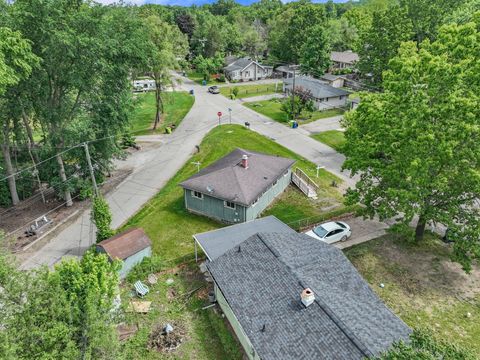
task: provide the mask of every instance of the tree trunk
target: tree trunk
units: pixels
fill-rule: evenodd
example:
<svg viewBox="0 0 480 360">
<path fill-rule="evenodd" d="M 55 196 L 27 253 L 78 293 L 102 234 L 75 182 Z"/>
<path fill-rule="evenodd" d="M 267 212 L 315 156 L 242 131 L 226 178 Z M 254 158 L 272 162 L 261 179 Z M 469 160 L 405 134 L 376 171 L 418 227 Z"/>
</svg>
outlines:
<svg viewBox="0 0 480 360">
<path fill-rule="evenodd" d="M 66 182 L 67 178 L 65 172 L 64 164 L 61 155 L 57 154 L 56 156 L 57 162 L 59 166 L 59 174 L 62 181 L 62 182 Z M 68 207 L 72 206 L 73 204 L 70 191 L 67 187 L 66 189 L 65 187 L 64 194 L 66 205 Z"/>
<path fill-rule="evenodd" d="M 19 199 L 17 191 L 16 184 L 15 176 L 11 176 L 14 172 L 13 167 L 11 161 L 9 148 L 8 144 L 3 144 L 2 147 L 2 151 L 6 168 L 6 175 L 9 176 L 7 180 L 11 197 L 12 203 L 13 205 L 17 205 L 19 203 Z"/>
<path fill-rule="evenodd" d="M 163 103 L 161 97 L 161 86 L 160 84 L 156 84 L 156 112 L 155 119 L 154 123 L 153 130 L 157 130 L 156 129 L 158 125 L 161 121 L 161 117 L 163 110 Z"/>
<path fill-rule="evenodd" d="M 7 180 L 11 197 L 12 203 L 13 205 L 17 205 L 19 202 L 19 198 L 16 186 L 16 180 L 14 175 L 14 169 L 12 165 L 10 154 L 9 139 L 9 131 L 8 127 L 9 127 L 8 123 L 4 123 L 3 128 L 3 137 L 2 152 L 4 159 L 6 174 L 8 176 Z"/>
<path fill-rule="evenodd" d="M 424 215 L 422 215 L 424 214 L 420 215 L 415 231 L 415 240 L 418 242 L 423 240 L 426 226 L 426 219 Z"/>
</svg>

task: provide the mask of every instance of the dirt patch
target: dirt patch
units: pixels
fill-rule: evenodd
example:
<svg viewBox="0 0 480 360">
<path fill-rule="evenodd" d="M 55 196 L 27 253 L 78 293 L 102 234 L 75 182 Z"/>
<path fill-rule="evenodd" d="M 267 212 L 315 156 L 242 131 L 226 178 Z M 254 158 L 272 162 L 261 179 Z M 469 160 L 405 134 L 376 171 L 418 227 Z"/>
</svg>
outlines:
<svg viewBox="0 0 480 360">
<path fill-rule="evenodd" d="M 375 250 L 386 266 L 395 276 L 397 282 L 408 294 L 415 294 L 419 292 L 427 292 L 441 296 L 451 296 L 457 298 L 472 299 L 480 294 L 480 268 L 475 266 L 470 274 L 465 273 L 459 264 L 450 261 L 449 257 L 450 250 L 449 245 L 437 243 L 433 245 L 434 249 L 426 250 L 414 248 L 410 249 L 391 241 L 384 241 Z"/>
<path fill-rule="evenodd" d="M 77 211 L 79 216 L 82 210 L 90 204 L 90 200 L 74 201 L 73 206 L 67 208 L 64 205 L 64 200 L 59 198 L 52 189 L 44 191 L 45 199 L 45 204 L 43 201 L 40 193 L 35 194 L 30 198 L 23 201 L 16 206 L 8 209 L 0 209 L 0 227 L 6 234 L 7 243 L 9 248 L 12 252 L 17 252 L 27 245 L 48 233 L 58 225 L 69 218 L 75 219 L 77 215 L 74 215 Z M 122 169 L 112 173 L 111 177 L 107 177 L 105 185 L 101 187 L 104 195 L 113 189 L 131 173 L 131 169 Z"/>
<path fill-rule="evenodd" d="M 128 339 L 134 335 L 138 331 L 138 327 L 137 325 L 119 324 L 117 327 L 117 331 L 119 338 L 120 341 L 124 341 Z"/>
<path fill-rule="evenodd" d="M 171 322 L 171 329 L 167 330 L 168 325 L 167 324 L 156 327 L 152 332 L 149 337 L 148 341 L 148 345 L 149 349 L 155 350 L 161 352 L 172 352 L 176 350 L 185 340 L 185 336 L 186 332 L 183 326 L 182 326 L 177 322 Z"/>
</svg>

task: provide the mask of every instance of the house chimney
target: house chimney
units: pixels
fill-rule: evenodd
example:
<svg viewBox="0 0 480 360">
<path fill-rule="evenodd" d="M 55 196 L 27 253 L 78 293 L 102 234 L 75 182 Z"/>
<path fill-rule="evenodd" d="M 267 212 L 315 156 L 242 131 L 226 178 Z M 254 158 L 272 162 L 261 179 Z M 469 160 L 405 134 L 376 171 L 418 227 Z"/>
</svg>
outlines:
<svg viewBox="0 0 480 360">
<path fill-rule="evenodd" d="M 302 291 L 301 296 L 301 301 L 305 307 L 307 307 L 311 305 L 314 302 L 315 298 L 313 291 L 309 288 L 306 288 Z"/>
<path fill-rule="evenodd" d="M 242 163 L 241 161 L 242 167 L 244 167 L 246 169 L 248 169 L 248 157 L 245 153 L 242 157 Z"/>
</svg>

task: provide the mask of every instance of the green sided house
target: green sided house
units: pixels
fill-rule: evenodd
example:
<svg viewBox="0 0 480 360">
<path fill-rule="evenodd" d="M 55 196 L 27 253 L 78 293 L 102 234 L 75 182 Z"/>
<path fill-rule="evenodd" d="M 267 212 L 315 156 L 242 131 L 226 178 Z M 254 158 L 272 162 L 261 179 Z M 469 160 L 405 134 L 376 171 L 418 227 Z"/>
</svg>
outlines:
<svg viewBox="0 0 480 360">
<path fill-rule="evenodd" d="M 184 191 L 184 199 L 187 210 L 193 213 L 203 215 L 227 223 L 239 223 L 249 221 L 258 217 L 278 195 L 282 193 L 291 181 L 291 168 L 295 161 L 291 159 L 249 151 L 238 148 L 227 155 L 199 172 L 180 184 Z"/>
</svg>

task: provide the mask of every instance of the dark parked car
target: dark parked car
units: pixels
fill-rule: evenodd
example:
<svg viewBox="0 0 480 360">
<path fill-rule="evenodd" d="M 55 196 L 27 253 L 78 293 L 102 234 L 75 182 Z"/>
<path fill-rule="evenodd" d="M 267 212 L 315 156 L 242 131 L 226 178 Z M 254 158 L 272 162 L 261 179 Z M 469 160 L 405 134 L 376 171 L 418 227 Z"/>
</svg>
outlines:
<svg viewBox="0 0 480 360">
<path fill-rule="evenodd" d="M 220 90 L 218 86 L 214 85 L 215 86 L 212 86 L 208 88 L 208 92 L 212 94 L 219 94 L 220 92 Z"/>
</svg>

